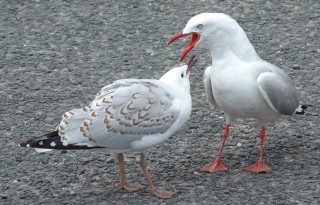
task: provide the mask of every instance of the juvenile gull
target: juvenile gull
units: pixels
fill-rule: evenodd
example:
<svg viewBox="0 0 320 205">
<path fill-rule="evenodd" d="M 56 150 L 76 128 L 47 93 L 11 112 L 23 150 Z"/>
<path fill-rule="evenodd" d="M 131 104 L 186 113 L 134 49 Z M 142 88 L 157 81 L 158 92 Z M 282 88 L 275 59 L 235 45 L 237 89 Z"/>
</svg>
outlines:
<svg viewBox="0 0 320 205">
<path fill-rule="evenodd" d="M 139 184 L 134 184 L 126 182 L 123 159 L 123 153 L 130 152 L 141 152 L 140 164 L 146 178 L 150 191 L 155 195 L 161 198 L 170 198 L 174 193 L 164 189 L 160 189 L 155 187 L 148 171 L 143 150 L 160 143 L 172 135 L 184 125 L 189 118 L 192 106 L 191 101 L 190 90 L 189 73 L 197 60 L 193 56 L 187 64 L 170 70 L 162 76 L 159 80 L 149 79 L 126 79 L 118 80 L 102 88 L 90 105 L 80 109 L 73 109 L 67 112 L 63 115 L 62 120 L 55 131 L 20 144 L 21 147 L 29 147 L 39 149 L 38 151 L 46 151 L 54 149 L 70 150 L 89 149 L 97 149 L 108 152 L 118 153 L 117 157 L 119 162 L 120 176 L 120 181 L 123 188 L 127 190 L 134 191 L 144 187 Z"/>
<path fill-rule="evenodd" d="M 181 62 L 191 50 L 196 46 L 209 49 L 212 57 L 212 66 L 207 67 L 204 74 L 204 84 L 206 96 L 210 104 L 215 107 L 220 108 L 224 113 L 226 117 L 226 125 L 222 139 L 222 143 L 217 157 L 215 161 L 206 165 L 199 170 L 212 173 L 221 170 L 227 170 L 221 160 L 221 156 L 225 141 L 228 136 L 230 124 L 235 122 L 239 118 L 243 119 L 248 118 L 253 118 L 257 120 L 261 123 L 262 127 L 260 135 L 260 156 L 258 162 L 251 166 L 246 168 L 247 171 L 257 172 L 268 172 L 272 169 L 263 163 L 263 148 L 265 136 L 266 125 L 277 120 L 283 115 L 291 115 L 295 113 L 303 114 L 304 110 L 307 106 L 299 106 L 299 103 L 296 90 L 288 76 L 281 69 L 274 65 L 263 60 L 258 56 L 243 30 L 236 21 L 227 15 L 222 13 L 202 13 L 191 18 L 188 22 L 183 31 L 173 36 L 168 45 L 180 38 L 191 34 L 191 38 L 180 59 Z"/>
</svg>

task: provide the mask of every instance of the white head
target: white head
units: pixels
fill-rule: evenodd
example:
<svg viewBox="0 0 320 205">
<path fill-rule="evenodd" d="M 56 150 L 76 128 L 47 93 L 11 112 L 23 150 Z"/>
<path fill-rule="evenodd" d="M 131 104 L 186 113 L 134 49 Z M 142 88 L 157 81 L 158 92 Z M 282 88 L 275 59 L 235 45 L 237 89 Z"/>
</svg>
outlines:
<svg viewBox="0 0 320 205">
<path fill-rule="evenodd" d="M 170 70 L 162 76 L 159 80 L 170 84 L 176 86 L 187 89 L 189 92 L 190 90 L 190 83 L 189 78 L 190 72 L 193 67 L 197 61 L 197 58 L 196 60 L 194 55 L 189 61 L 187 65 L 182 65 L 184 66 L 177 67 Z"/>
<path fill-rule="evenodd" d="M 236 21 L 229 16 L 225 14 L 221 13 L 201 13 L 191 18 L 186 25 L 182 32 L 179 33 L 172 37 L 168 44 L 168 45 L 180 38 L 181 38 L 190 34 L 192 36 L 180 59 L 181 62 L 191 50 L 196 46 L 197 46 L 209 49 L 211 51 L 212 55 L 217 54 L 223 54 L 223 52 L 227 52 L 232 51 L 241 58 L 246 56 L 249 51 L 251 56 L 251 54 L 255 54 L 255 52 L 245 33 Z"/>
</svg>

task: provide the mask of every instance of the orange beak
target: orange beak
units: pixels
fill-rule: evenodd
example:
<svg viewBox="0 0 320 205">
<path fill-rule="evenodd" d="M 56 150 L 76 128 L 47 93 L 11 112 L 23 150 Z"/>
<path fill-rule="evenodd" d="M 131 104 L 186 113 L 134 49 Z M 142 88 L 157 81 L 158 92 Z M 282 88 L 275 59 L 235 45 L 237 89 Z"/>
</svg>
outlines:
<svg viewBox="0 0 320 205">
<path fill-rule="evenodd" d="M 190 34 L 192 35 L 190 40 L 182 54 L 181 59 L 180 57 L 180 62 L 183 61 L 183 60 L 187 55 L 194 47 L 196 43 L 200 40 L 200 35 L 198 33 L 194 32 L 187 34 L 182 34 L 182 32 L 177 33 L 179 34 L 174 35 L 168 43 L 167 45 L 169 45 L 175 41 Z"/>
</svg>

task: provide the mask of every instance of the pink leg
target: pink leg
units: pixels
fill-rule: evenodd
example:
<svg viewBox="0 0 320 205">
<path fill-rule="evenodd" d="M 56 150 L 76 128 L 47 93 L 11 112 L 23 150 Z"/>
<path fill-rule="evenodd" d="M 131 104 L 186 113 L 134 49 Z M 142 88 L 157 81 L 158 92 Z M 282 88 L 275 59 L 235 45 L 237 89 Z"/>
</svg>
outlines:
<svg viewBox="0 0 320 205">
<path fill-rule="evenodd" d="M 221 160 L 222 153 L 224 145 L 229 133 L 229 130 L 230 124 L 226 124 L 226 125 L 222 139 L 222 143 L 220 147 L 220 149 L 217 157 L 215 161 L 211 163 L 209 163 L 203 166 L 200 170 L 200 172 L 207 172 L 211 173 L 219 171 L 226 171 L 228 170 L 227 167 L 224 166 Z"/>
<path fill-rule="evenodd" d="M 119 164 L 120 174 L 120 183 L 122 187 L 128 191 L 134 191 L 144 188 L 144 186 L 139 184 L 133 183 L 127 183 L 125 176 L 124 165 L 124 157 L 122 153 L 118 154 L 117 156 Z"/>
<path fill-rule="evenodd" d="M 146 178 L 149 188 L 150 191 L 156 196 L 160 198 L 162 198 L 166 199 L 171 198 L 174 193 L 175 192 L 171 192 L 164 189 L 160 189 L 155 187 L 152 180 L 148 170 L 147 167 L 144 154 L 142 153 L 141 152 L 140 164 Z"/>
<path fill-rule="evenodd" d="M 263 152 L 264 146 L 265 132 L 266 130 L 264 126 L 262 126 L 262 129 L 260 135 L 260 153 L 259 160 L 254 164 L 246 168 L 245 169 L 245 170 L 250 171 L 255 173 L 266 172 L 270 172 L 271 170 L 271 168 L 264 164 L 263 161 Z"/>
</svg>

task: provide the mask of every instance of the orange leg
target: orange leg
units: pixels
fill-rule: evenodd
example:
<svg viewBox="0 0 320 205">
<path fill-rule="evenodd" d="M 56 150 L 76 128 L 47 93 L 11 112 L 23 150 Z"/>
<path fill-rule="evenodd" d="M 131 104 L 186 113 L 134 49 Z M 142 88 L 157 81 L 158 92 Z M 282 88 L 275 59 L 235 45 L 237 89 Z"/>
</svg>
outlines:
<svg viewBox="0 0 320 205">
<path fill-rule="evenodd" d="M 227 167 L 224 166 L 221 160 L 222 153 L 224 145 L 229 133 L 229 130 L 230 124 L 226 124 L 226 125 L 222 139 L 222 143 L 220 147 L 220 149 L 217 157 L 215 161 L 211 163 L 209 163 L 203 166 L 200 170 L 200 172 L 207 172 L 211 173 L 219 171 L 226 171 L 228 170 Z"/>
<path fill-rule="evenodd" d="M 245 170 L 250 171 L 255 173 L 266 172 L 270 172 L 271 170 L 272 169 L 263 163 L 263 151 L 264 147 L 265 131 L 266 130 L 264 126 L 262 126 L 262 129 L 260 135 L 260 153 L 259 160 L 254 164 L 246 168 L 245 169 Z"/>
<path fill-rule="evenodd" d="M 124 165 L 124 157 L 122 153 L 119 153 L 117 156 L 119 164 L 120 174 L 120 183 L 123 188 L 128 191 L 135 191 L 144 188 L 144 186 L 136 183 L 127 183 L 125 176 Z"/>
<path fill-rule="evenodd" d="M 165 198 L 163 199 L 171 198 L 173 194 L 176 194 L 173 192 L 171 192 L 164 189 L 160 189 L 155 187 L 148 170 L 147 167 L 144 154 L 142 153 L 141 152 L 140 163 L 141 167 L 143 171 L 149 187 L 149 190 L 156 196 L 160 198 Z"/>
</svg>

